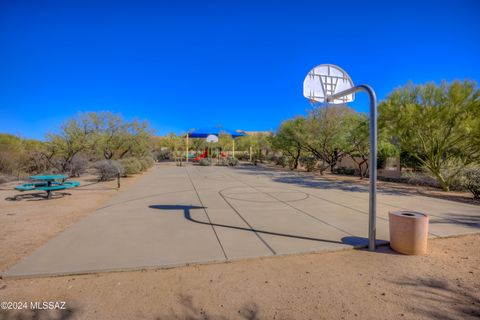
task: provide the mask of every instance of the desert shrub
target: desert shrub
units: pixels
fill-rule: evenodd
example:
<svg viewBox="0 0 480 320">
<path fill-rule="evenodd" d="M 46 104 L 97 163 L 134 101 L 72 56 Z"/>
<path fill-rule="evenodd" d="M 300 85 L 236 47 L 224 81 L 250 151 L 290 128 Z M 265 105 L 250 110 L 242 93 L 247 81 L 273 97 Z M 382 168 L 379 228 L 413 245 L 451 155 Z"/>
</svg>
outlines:
<svg viewBox="0 0 480 320">
<path fill-rule="evenodd" d="M 278 165 L 279 165 L 285 168 L 285 167 L 289 165 L 289 161 L 287 157 L 283 155 L 276 157 L 276 161 L 275 164 Z"/>
<path fill-rule="evenodd" d="M 9 182 L 18 180 L 18 177 L 16 176 L 5 174 L 1 174 L 0 172 L 0 184 L 6 183 Z"/>
<path fill-rule="evenodd" d="M 239 162 L 239 160 L 235 158 L 231 157 L 227 159 L 227 162 L 228 166 L 237 166 Z"/>
<path fill-rule="evenodd" d="M 148 156 L 138 159 L 142 167 L 142 171 L 144 171 L 151 167 L 154 163 L 154 159 L 152 157 Z"/>
<path fill-rule="evenodd" d="M 202 158 L 201 160 L 200 158 L 199 165 L 202 166 L 210 166 L 211 164 L 211 163 L 210 159 L 206 158 Z"/>
<path fill-rule="evenodd" d="M 236 152 L 236 154 L 235 155 L 238 160 L 240 160 L 244 161 L 249 160 L 249 156 L 248 153 L 244 152 Z"/>
<path fill-rule="evenodd" d="M 222 157 L 223 158 L 219 158 L 218 161 L 218 165 L 221 166 L 227 166 L 228 164 L 228 163 L 227 159 Z"/>
<path fill-rule="evenodd" d="M 155 156 L 158 161 L 167 160 L 171 159 L 172 157 L 171 151 L 169 150 L 161 150 L 157 152 L 156 152 Z"/>
<path fill-rule="evenodd" d="M 256 161 L 263 163 L 266 159 L 266 155 L 264 154 L 259 150 L 255 152 L 254 152 L 253 156 L 255 162 Z"/>
<path fill-rule="evenodd" d="M 468 190 L 473 194 L 475 200 L 476 199 L 480 199 L 480 168 L 473 168 L 465 171 L 464 176 L 463 183 L 463 187 Z"/>
<path fill-rule="evenodd" d="M 303 166 L 305 166 L 306 170 L 309 172 L 313 171 L 315 168 L 317 163 L 317 159 L 315 157 L 311 156 L 303 156 L 299 159 Z"/>
<path fill-rule="evenodd" d="M 436 179 L 429 175 L 424 173 L 425 172 L 407 172 L 402 175 L 406 180 L 407 183 L 410 184 L 421 186 L 428 186 L 432 187 L 439 188 L 440 186 Z"/>
<path fill-rule="evenodd" d="M 346 167 L 339 167 L 334 169 L 333 173 L 339 174 L 350 175 L 355 175 L 355 169 Z"/>
<path fill-rule="evenodd" d="M 82 174 L 85 173 L 89 165 L 89 160 L 87 156 L 79 154 L 77 154 L 72 160 L 69 164 L 65 165 L 68 171 L 70 176 L 74 177 L 78 177 Z"/>
<path fill-rule="evenodd" d="M 138 159 L 131 157 L 127 158 L 124 158 L 120 160 L 120 164 L 122 165 L 123 169 L 123 175 L 126 176 L 140 173 L 142 170 L 142 166 L 141 162 Z"/>
<path fill-rule="evenodd" d="M 93 166 L 96 171 L 97 175 L 99 181 L 106 181 L 111 180 L 117 177 L 119 173 L 123 175 L 123 169 L 122 165 L 118 161 L 110 160 L 101 160 L 96 162 L 95 162 Z"/>
<path fill-rule="evenodd" d="M 267 156 L 267 161 L 271 162 L 276 163 L 277 159 L 277 155 L 273 154 L 271 154 Z"/>
<path fill-rule="evenodd" d="M 278 155 L 272 154 L 267 157 L 268 161 L 272 162 L 276 165 L 281 165 L 279 166 L 286 167 L 288 164 L 288 158 L 283 155 Z"/>
</svg>

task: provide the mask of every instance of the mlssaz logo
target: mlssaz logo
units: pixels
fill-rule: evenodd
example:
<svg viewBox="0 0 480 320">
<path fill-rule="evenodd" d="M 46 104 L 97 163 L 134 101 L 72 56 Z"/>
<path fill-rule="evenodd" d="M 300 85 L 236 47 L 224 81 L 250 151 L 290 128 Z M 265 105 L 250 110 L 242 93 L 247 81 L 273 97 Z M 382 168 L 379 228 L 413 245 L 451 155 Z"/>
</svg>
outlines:
<svg viewBox="0 0 480 320">
<path fill-rule="evenodd" d="M 60 310 L 64 310 L 66 309 L 65 305 L 65 301 L 56 302 L 52 301 L 38 301 L 34 302 L 30 302 L 30 309 L 45 310 L 52 310 L 56 309 Z"/>
</svg>

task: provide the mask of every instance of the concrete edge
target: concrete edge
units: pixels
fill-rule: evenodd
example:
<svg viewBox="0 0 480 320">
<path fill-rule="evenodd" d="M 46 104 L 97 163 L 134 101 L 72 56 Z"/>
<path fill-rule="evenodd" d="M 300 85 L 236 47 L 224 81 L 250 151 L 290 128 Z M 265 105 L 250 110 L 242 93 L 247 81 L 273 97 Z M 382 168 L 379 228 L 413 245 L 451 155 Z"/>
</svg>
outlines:
<svg viewBox="0 0 480 320">
<path fill-rule="evenodd" d="M 4 272 L 1 274 L 0 279 L 5 280 L 18 280 L 27 279 L 50 278 L 87 275 L 109 273 L 132 272 L 138 271 L 141 272 L 147 271 L 166 270 L 181 267 L 206 265 L 228 263 L 232 263 L 244 261 L 260 260 L 280 257 L 297 256 L 313 254 L 320 254 L 363 249 L 367 248 L 369 244 L 359 245 L 346 245 L 343 248 L 329 249 L 318 251 L 309 251 L 290 253 L 278 254 L 266 256 L 265 255 L 233 258 L 229 259 L 217 259 L 184 263 L 176 263 L 157 266 L 145 266 L 103 269 L 94 269 L 82 271 L 37 274 L 33 275 L 9 275 Z M 377 240 L 377 247 L 387 246 L 390 242 L 383 240 Z"/>
<path fill-rule="evenodd" d="M 179 267 L 198 266 L 246 261 L 272 259 L 283 257 L 308 255 L 311 254 L 325 254 L 352 250 L 359 250 L 368 248 L 368 244 L 363 245 L 347 246 L 343 248 L 320 250 L 322 251 L 307 251 L 303 252 L 279 254 L 267 256 L 257 256 L 226 259 L 219 259 L 186 263 L 178 263 L 159 266 L 144 266 L 138 267 L 116 268 L 111 269 L 89 270 L 76 272 L 54 273 L 45 274 L 27 275 L 10 276 L 3 273 L 0 277 L 3 280 L 20 280 L 27 279 L 50 278 L 74 276 L 83 276 L 95 274 L 117 273 L 126 272 L 136 272 L 153 271 L 173 269 Z M 431 238 L 433 240 L 442 239 L 459 238 L 474 235 L 479 235 L 480 231 L 472 233 Z M 388 246 L 391 242 L 384 240 L 377 240 L 377 247 L 383 247 Z"/>
</svg>

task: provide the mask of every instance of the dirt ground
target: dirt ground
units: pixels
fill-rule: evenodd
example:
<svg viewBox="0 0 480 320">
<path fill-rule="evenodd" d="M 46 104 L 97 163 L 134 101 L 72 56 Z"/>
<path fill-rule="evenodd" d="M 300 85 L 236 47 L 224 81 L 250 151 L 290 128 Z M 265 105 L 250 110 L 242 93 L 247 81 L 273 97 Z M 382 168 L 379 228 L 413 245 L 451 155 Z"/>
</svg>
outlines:
<svg viewBox="0 0 480 320">
<path fill-rule="evenodd" d="M 376 253 L 358 250 L 267 258 L 219 264 L 195 265 L 155 271 L 108 273 L 94 275 L 0 281 L 0 301 L 44 301 L 65 302 L 66 310 L 0 310 L 0 319 L 479 319 L 480 310 L 480 234 L 461 237 L 431 240 L 428 256 L 411 256 L 397 255 L 384 246 Z"/>
<path fill-rule="evenodd" d="M 81 181 L 81 187 L 66 190 L 57 194 L 65 193 L 63 196 L 56 196 L 51 200 L 45 200 L 43 196 L 45 192 L 40 192 L 41 196 L 30 197 L 33 192 L 21 193 L 12 189 L 20 182 L 0 184 L 0 273 L 10 267 L 23 257 L 29 254 L 55 236 L 84 217 L 92 213 L 115 195 L 126 190 L 143 175 L 139 175 L 121 179 L 121 188 L 117 189 L 117 181 L 97 182 L 93 176 L 86 175 L 72 180 Z M 16 195 L 20 195 L 17 200 L 11 199 Z"/>
</svg>

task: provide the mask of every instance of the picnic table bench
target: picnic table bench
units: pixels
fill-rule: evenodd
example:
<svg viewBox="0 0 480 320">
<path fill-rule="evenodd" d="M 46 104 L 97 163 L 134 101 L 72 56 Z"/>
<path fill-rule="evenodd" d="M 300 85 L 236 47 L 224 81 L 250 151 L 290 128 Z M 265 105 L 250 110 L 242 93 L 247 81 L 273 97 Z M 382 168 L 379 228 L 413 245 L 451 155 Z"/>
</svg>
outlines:
<svg viewBox="0 0 480 320">
<path fill-rule="evenodd" d="M 20 192 L 37 190 L 46 191 L 47 195 L 47 199 L 50 199 L 53 191 L 62 190 L 80 186 L 80 182 L 76 181 L 65 181 L 69 177 L 65 175 L 38 175 L 36 176 L 31 176 L 30 179 L 33 180 L 37 180 L 38 182 L 24 184 L 15 187 L 15 190 L 22 191 Z"/>
</svg>

